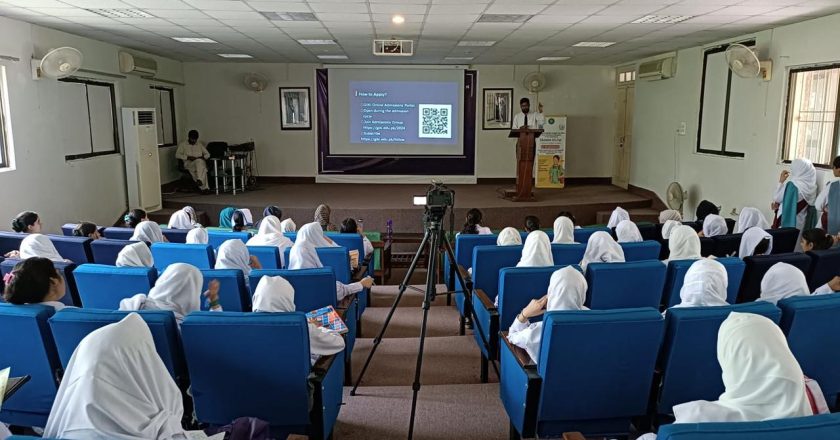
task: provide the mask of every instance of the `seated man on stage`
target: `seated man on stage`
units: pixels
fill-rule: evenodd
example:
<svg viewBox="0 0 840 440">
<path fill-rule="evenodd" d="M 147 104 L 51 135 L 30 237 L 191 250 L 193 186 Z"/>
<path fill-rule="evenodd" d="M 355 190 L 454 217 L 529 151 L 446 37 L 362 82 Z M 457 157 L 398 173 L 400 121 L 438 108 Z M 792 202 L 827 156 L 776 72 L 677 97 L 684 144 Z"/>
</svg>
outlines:
<svg viewBox="0 0 840 440">
<path fill-rule="evenodd" d="M 208 172 L 206 162 L 210 155 L 203 143 L 198 140 L 199 134 L 197 130 L 190 130 L 188 134 L 188 138 L 186 142 L 182 142 L 178 147 L 175 155 L 176 159 L 184 161 L 184 167 L 190 174 L 203 193 L 209 190 L 207 178 Z"/>
</svg>

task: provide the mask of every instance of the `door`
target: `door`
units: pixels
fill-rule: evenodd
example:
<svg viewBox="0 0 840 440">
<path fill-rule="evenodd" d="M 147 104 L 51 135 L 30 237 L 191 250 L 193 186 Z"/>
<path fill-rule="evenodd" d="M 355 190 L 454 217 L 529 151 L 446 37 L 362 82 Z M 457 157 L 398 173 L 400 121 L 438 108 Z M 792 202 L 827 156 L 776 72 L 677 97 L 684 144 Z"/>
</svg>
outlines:
<svg viewBox="0 0 840 440">
<path fill-rule="evenodd" d="M 630 164 L 631 158 L 634 93 L 634 88 L 632 84 L 630 85 L 620 85 L 617 89 L 616 106 L 617 104 L 617 117 L 612 179 L 612 184 L 627 189 L 629 182 Z"/>
</svg>

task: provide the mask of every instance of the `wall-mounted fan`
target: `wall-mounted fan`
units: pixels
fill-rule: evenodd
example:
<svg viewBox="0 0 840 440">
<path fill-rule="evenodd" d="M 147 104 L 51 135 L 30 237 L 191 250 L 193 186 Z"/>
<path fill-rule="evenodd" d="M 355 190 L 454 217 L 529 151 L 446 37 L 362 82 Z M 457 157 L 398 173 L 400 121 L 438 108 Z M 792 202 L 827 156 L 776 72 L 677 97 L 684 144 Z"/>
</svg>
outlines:
<svg viewBox="0 0 840 440">
<path fill-rule="evenodd" d="M 43 77 L 55 79 L 63 78 L 71 75 L 80 69 L 83 59 L 83 55 L 79 50 L 72 47 L 61 47 L 49 51 L 38 63 L 35 69 L 35 75 L 36 79 Z"/>
<path fill-rule="evenodd" d="M 531 72 L 524 77 L 523 82 L 523 86 L 529 93 L 533 94 L 537 93 L 541 91 L 545 88 L 546 84 L 546 79 L 545 75 L 541 72 Z"/>
<path fill-rule="evenodd" d="M 761 78 L 765 81 L 771 80 L 772 62 L 769 60 L 761 61 L 754 50 L 742 44 L 736 44 L 728 45 L 725 54 L 730 70 L 740 77 L 745 78 Z"/>
<path fill-rule="evenodd" d="M 255 92 L 261 92 L 265 90 L 268 84 L 268 79 L 264 75 L 257 73 L 249 73 L 244 75 L 243 80 L 244 86 L 248 89 Z"/>
<path fill-rule="evenodd" d="M 679 211 L 682 215 L 683 210 L 683 206 L 685 201 L 687 197 L 687 192 L 683 190 L 682 186 L 677 182 L 671 182 L 666 191 L 666 202 L 669 208 Z"/>
</svg>

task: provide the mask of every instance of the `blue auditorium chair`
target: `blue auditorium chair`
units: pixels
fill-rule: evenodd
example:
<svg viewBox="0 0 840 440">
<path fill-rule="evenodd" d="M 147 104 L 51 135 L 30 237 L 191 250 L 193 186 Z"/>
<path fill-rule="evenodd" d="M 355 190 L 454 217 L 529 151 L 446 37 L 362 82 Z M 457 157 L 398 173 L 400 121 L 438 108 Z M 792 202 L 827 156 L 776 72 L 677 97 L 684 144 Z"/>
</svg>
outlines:
<svg viewBox="0 0 840 440">
<path fill-rule="evenodd" d="M 64 276 L 65 284 L 65 295 L 59 301 L 69 306 L 79 306 L 80 304 L 78 289 L 72 274 L 75 268 L 77 267 L 75 263 L 61 262 L 53 262 L 54 267 Z M 0 263 L 0 272 L 3 276 L 12 271 L 15 265 L 22 260 L 16 259 L 7 259 Z M 0 294 L 0 302 L 2 302 L 2 297 Z"/>
<path fill-rule="evenodd" d="M 455 238 L 454 251 L 456 264 L 465 271 L 472 267 L 473 248 L 477 246 L 484 246 L 497 245 L 498 234 L 486 234 L 482 235 L 476 234 L 458 234 Z M 448 258 L 444 258 L 443 267 L 444 281 L 449 286 L 450 263 Z M 460 291 L 461 287 L 457 285 L 457 280 L 452 280 L 454 288 Z"/>
<path fill-rule="evenodd" d="M 19 250 L 20 244 L 27 234 L 12 232 L 0 231 L 0 256 L 9 253 L 9 252 Z"/>
<path fill-rule="evenodd" d="M 472 289 L 482 289 L 491 301 L 495 300 L 498 290 L 499 270 L 506 267 L 515 267 L 520 259 L 523 246 L 506 246 L 484 245 L 474 247 L 472 263 Z M 456 306 L 461 315 L 462 329 L 465 310 L 465 300 L 463 292 L 457 291 L 455 297 Z"/>
<path fill-rule="evenodd" d="M 186 237 L 190 230 L 188 229 L 178 229 L 162 228 L 161 230 L 163 234 L 170 243 L 186 243 Z"/>
<path fill-rule="evenodd" d="M 585 227 L 587 228 L 574 229 L 574 238 L 575 242 L 583 244 L 587 244 L 589 239 L 591 235 L 598 231 L 603 231 L 611 233 L 610 228 L 604 227 Z"/>
<path fill-rule="evenodd" d="M 587 300 L 586 305 L 593 309 L 613 309 L 647 307 L 659 308 L 662 293 L 665 281 L 666 266 L 657 260 L 617 263 L 589 263 L 586 272 L 586 278 L 588 283 Z"/>
<path fill-rule="evenodd" d="M 808 277 L 809 286 L 812 291 L 817 289 L 831 280 L 836 276 L 840 275 L 840 247 L 827 250 L 811 251 L 806 254 L 812 259 L 812 265 L 810 273 Z"/>
<path fill-rule="evenodd" d="M 247 246 L 250 255 L 257 257 L 263 269 L 281 269 L 283 266 L 278 246 Z"/>
<path fill-rule="evenodd" d="M 45 427 L 57 391 L 61 368 L 57 351 L 47 321 L 54 313 L 53 307 L 42 305 L 15 305 L 3 303 L 0 307 L 0 334 L 5 335 L 0 340 L 0 365 L 11 368 L 10 376 L 31 375 L 30 381 L 11 397 L 7 401 L 3 401 L 0 413 L 0 420 L 9 424 L 26 427 Z"/>
<path fill-rule="evenodd" d="M 335 279 L 344 284 L 348 284 L 352 282 L 352 274 L 350 266 L 349 254 L 347 248 L 343 247 L 324 247 L 315 249 L 323 267 L 332 269 L 335 275 Z M 358 297 L 359 301 L 358 306 L 358 311 L 360 317 L 367 305 L 368 292 L 364 291 L 359 293 Z M 284 249 L 284 258 L 287 263 L 289 260 L 290 248 Z"/>
<path fill-rule="evenodd" d="M 717 358 L 717 337 L 720 326 L 731 312 L 750 313 L 762 315 L 778 323 L 782 312 L 772 304 L 765 302 L 754 302 L 728 306 L 671 308 L 666 312 L 665 335 L 658 368 L 662 373 L 662 379 L 655 392 L 656 413 L 660 415 L 672 415 L 672 406 L 690 401 L 703 399 L 712 401 L 717 399 L 724 390 L 721 368 Z"/>
<path fill-rule="evenodd" d="M 773 237 L 773 245 L 771 254 L 785 254 L 794 252 L 799 239 L 800 231 L 796 228 L 789 227 L 785 228 L 769 229 L 765 231 Z"/>
<path fill-rule="evenodd" d="M 645 223 L 637 224 L 637 227 L 644 241 L 658 241 L 659 238 L 661 238 L 661 230 L 658 226 L 660 224 Z"/>
<path fill-rule="evenodd" d="M 119 267 L 95 264 L 84 264 L 75 268 L 72 275 L 79 293 L 81 305 L 86 308 L 94 308 L 110 310 L 117 310 L 121 300 L 140 293 L 147 294 L 154 285 L 157 278 L 157 272 L 154 268 L 136 267 Z"/>
<path fill-rule="evenodd" d="M 201 270 L 203 281 L 202 293 L 206 290 L 209 284 L 212 280 L 216 280 L 220 282 L 219 295 L 219 303 L 224 311 L 235 311 L 239 312 L 251 310 L 251 296 L 242 270 L 236 269 L 220 269 L 218 270 L 208 269 Z M 202 298 L 202 310 L 209 310 L 209 303 Z"/>
<path fill-rule="evenodd" d="M 713 237 L 714 247 L 713 255 L 719 258 L 723 258 L 733 256 L 738 257 L 739 250 L 742 234 L 727 234 Z"/>
<path fill-rule="evenodd" d="M 789 440 L 796 439 L 819 440 L 836 440 L 840 431 L 840 414 L 824 414 L 813 416 L 752 422 L 708 423 L 685 423 L 665 425 L 659 428 L 657 440 Z"/>
<path fill-rule="evenodd" d="M 680 292 L 683 285 L 685 275 L 690 267 L 696 260 L 677 260 L 669 262 L 666 275 L 665 287 L 663 293 L 662 303 L 666 308 L 681 303 Z M 744 273 L 746 265 L 742 260 L 736 257 L 716 259 L 725 267 L 728 276 L 727 295 L 727 302 L 731 304 L 735 304 L 740 286 Z"/>
<path fill-rule="evenodd" d="M 626 243 L 620 243 L 625 255 L 625 261 L 629 262 L 651 260 L 659 260 L 661 245 L 658 241 L 650 240 L 649 241 Z"/>
<path fill-rule="evenodd" d="M 311 367 L 307 320 L 302 312 L 277 313 L 197 312 L 188 316 L 182 324 L 181 331 L 191 384 L 196 416 L 199 422 L 215 426 L 225 425 L 242 416 L 256 417 L 270 423 L 273 438 L 284 438 L 291 433 L 307 435 L 312 439 L 330 439 L 342 402 L 342 374 L 343 352 L 322 358 Z"/>
<path fill-rule="evenodd" d="M 706 257 L 714 255 L 715 249 L 715 243 L 713 238 L 705 237 L 700 237 L 701 252 L 701 256 Z"/>
<path fill-rule="evenodd" d="M 215 256 L 213 248 L 208 244 L 198 244 L 166 243 L 160 242 L 152 244 L 151 251 L 154 261 L 155 268 L 162 272 L 170 265 L 176 263 L 187 263 L 199 269 L 210 269 L 214 268 L 215 262 Z"/>
<path fill-rule="evenodd" d="M 77 223 L 68 223 L 61 226 L 62 236 L 74 236 L 74 231 L 79 224 Z M 101 226 L 97 226 L 98 231 L 104 238 L 104 231 L 106 228 Z"/>
<path fill-rule="evenodd" d="M 104 238 L 118 240 L 130 240 L 134 233 L 134 228 L 122 227 L 106 227 L 103 232 Z"/>
<path fill-rule="evenodd" d="M 182 389 L 186 389 L 189 382 L 177 325 L 174 315 L 171 311 L 155 310 L 144 310 L 136 312 L 79 308 L 66 308 L 54 314 L 49 321 L 61 365 L 66 368 L 78 344 L 89 334 L 95 330 L 110 324 L 118 322 L 130 313 L 138 313 L 149 326 L 157 352 L 169 372 Z"/>
<path fill-rule="evenodd" d="M 237 239 L 242 240 L 245 245 L 252 235 L 250 232 L 236 232 L 230 231 L 208 230 L 208 242 L 214 249 L 218 249 L 226 240 Z"/>
<path fill-rule="evenodd" d="M 47 235 L 60 255 L 64 258 L 72 261 L 77 264 L 81 264 L 93 262 L 93 256 L 91 250 L 92 239 L 85 237 L 70 237 L 58 235 Z"/>
<path fill-rule="evenodd" d="M 840 345 L 840 294 L 832 294 L 790 297 L 779 301 L 778 305 L 782 311 L 781 328 L 787 337 L 790 348 L 800 365 L 805 375 L 816 380 L 819 384 L 829 406 L 834 411 L 837 407 L 837 399 L 840 392 L 840 364 L 837 360 L 835 348 Z"/>
<path fill-rule="evenodd" d="M 543 321 L 542 339 L 538 361 L 535 366 L 525 351 L 514 346 L 504 337 L 501 349 L 501 366 L 500 397 L 511 423 L 511 438 L 528 437 L 546 438 L 560 436 L 565 432 L 578 431 L 589 437 L 616 436 L 627 435 L 630 430 L 631 418 L 646 415 L 655 364 L 664 331 L 663 318 L 657 310 L 648 308 L 594 311 L 558 311 L 545 313 Z"/>
<path fill-rule="evenodd" d="M 552 254 L 554 265 L 559 266 L 571 265 L 580 263 L 585 252 L 586 244 L 580 243 L 575 244 L 552 244 Z"/>
<path fill-rule="evenodd" d="M 115 265 L 119 252 L 126 246 L 137 241 L 110 239 L 99 239 L 101 240 L 96 240 L 91 243 L 91 250 L 93 258 L 93 262 L 97 264 Z"/>
<path fill-rule="evenodd" d="M 752 256 L 744 258 L 745 268 L 744 276 L 739 291 L 737 302 L 741 303 L 753 301 L 759 297 L 761 292 L 761 281 L 768 270 L 776 263 L 783 262 L 790 264 L 798 268 L 807 276 L 810 272 L 811 264 L 812 260 L 808 255 L 800 253 L 789 253 L 787 254 L 776 254 L 757 256 Z"/>
</svg>

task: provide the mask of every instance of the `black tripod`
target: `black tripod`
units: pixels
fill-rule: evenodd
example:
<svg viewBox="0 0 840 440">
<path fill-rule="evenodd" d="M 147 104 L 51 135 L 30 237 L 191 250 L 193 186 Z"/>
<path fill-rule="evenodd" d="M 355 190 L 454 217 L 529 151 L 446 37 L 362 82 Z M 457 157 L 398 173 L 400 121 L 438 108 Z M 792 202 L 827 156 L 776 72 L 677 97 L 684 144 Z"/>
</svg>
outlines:
<svg viewBox="0 0 840 440">
<path fill-rule="evenodd" d="M 410 280 L 425 250 L 428 249 L 428 258 L 426 284 L 422 306 L 423 314 L 418 355 L 412 388 L 413 392 L 408 435 L 409 440 L 413 439 L 413 433 L 418 393 L 421 386 L 420 380 L 429 309 L 436 296 L 437 274 L 437 266 L 442 246 L 450 263 L 454 267 L 456 263 L 451 244 L 445 237 L 442 222 L 446 210 L 446 206 L 427 207 L 424 216 L 425 233 L 416 253 L 411 262 L 405 277 L 400 286 L 399 292 L 392 306 L 368 356 L 359 376 L 350 393 L 353 397 L 381 341 L 406 289 L 410 288 L 417 291 L 421 290 L 409 285 Z M 454 270 L 465 297 L 465 314 L 471 316 L 485 348 L 489 350 L 489 346 L 477 320 L 472 305 L 472 297 L 467 285 L 460 272 Z M 493 366 L 498 377 L 498 370 L 494 362 Z"/>
</svg>

